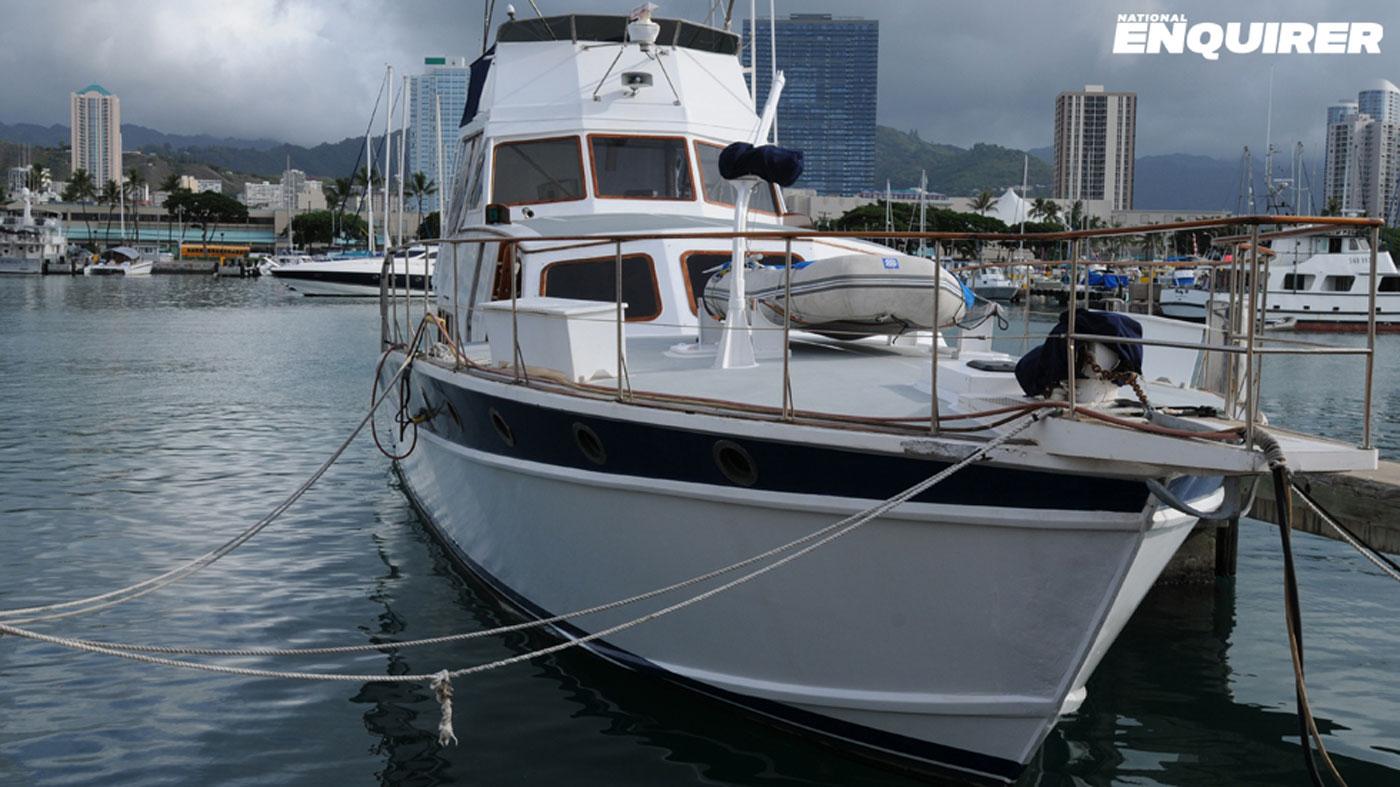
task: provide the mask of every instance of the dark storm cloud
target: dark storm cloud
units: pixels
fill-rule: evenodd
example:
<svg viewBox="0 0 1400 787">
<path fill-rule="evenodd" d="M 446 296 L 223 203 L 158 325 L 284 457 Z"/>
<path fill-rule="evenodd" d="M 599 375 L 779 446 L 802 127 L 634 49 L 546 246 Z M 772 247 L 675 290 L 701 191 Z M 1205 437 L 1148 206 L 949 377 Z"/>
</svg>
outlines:
<svg viewBox="0 0 1400 787">
<path fill-rule="evenodd" d="M 1050 143 L 1054 95 L 1089 83 L 1139 92 L 1139 154 L 1185 152 L 1230 155 L 1246 144 L 1262 148 L 1270 65 L 1274 67 L 1273 139 L 1280 144 L 1301 139 L 1315 150 L 1320 146 L 1325 107 L 1382 77 L 1400 83 L 1400 12 L 1393 3 L 1290 0 L 1225 4 L 1214 2 L 955 2 L 869 0 L 861 3 L 822 1 L 779 4 L 778 13 L 826 11 L 881 20 L 879 120 L 886 125 L 919 130 L 924 139 L 966 145 L 984 140 L 1023 148 Z M 67 93 L 96 80 L 122 96 L 124 120 L 173 132 L 273 138 L 309 143 L 361 134 L 386 62 L 414 71 L 428 54 L 475 55 L 480 51 L 482 6 L 479 1 L 417 0 L 390 3 L 365 0 L 234 0 L 219 3 L 166 0 L 23 3 L 6 0 L 0 37 L 0 122 L 67 123 Z M 1378 56 L 1225 55 L 1213 63 L 1194 55 L 1112 55 L 1116 13 L 1173 12 L 1195 21 L 1378 21 L 1391 28 Z M 625 12 L 640 1 L 538 0 L 547 15 L 571 10 Z M 660 14 L 704 18 L 710 4 L 702 0 L 663 2 Z M 747 13 L 748 2 L 738 0 L 735 12 Z M 531 14 L 528 0 L 520 1 L 520 14 Z M 506 3 L 498 2 L 498 22 Z"/>
</svg>

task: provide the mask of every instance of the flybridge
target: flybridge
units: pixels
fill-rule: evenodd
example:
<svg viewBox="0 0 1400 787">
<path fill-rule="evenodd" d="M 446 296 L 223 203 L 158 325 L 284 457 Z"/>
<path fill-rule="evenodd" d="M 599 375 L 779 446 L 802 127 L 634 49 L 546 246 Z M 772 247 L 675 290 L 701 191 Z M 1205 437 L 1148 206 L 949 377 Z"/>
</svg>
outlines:
<svg viewBox="0 0 1400 787">
<path fill-rule="evenodd" d="M 1208 60 L 1218 60 L 1222 51 L 1235 54 L 1380 54 L 1380 43 L 1384 34 L 1383 25 L 1375 22 L 1207 22 L 1189 23 L 1184 14 L 1164 13 L 1118 14 L 1112 51 L 1116 54 L 1197 54 Z"/>
<path fill-rule="evenodd" d="M 627 27 L 632 18 L 621 15 L 595 15 L 572 14 L 557 16 L 508 21 L 500 26 L 496 39 L 498 43 L 554 41 L 565 41 L 599 43 L 621 43 L 627 41 Z M 736 55 L 739 49 L 739 39 L 736 34 L 683 20 L 665 19 L 654 19 L 660 27 L 657 43 L 664 46 L 672 46 L 727 55 Z"/>
</svg>

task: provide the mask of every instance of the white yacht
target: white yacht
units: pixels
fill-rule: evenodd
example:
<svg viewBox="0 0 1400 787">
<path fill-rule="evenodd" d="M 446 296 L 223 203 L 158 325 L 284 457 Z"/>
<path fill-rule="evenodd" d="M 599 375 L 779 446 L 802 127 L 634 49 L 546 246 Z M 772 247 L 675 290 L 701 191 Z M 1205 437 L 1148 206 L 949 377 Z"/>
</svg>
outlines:
<svg viewBox="0 0 1400 787">
<path fill-rule="evenodd" d="M 28 188 L 22 191 L 24 206 L 21 216 L 0 216 L 0 274 L 37 274 L 49 272 L 68 272 L 67 243 L 59 220 L 55 218 L 35 220 L 32 210 L 32 199 Z"/>
<path fill-rule="evenodd" d="M 132 247 L 120 246 L 109 249 L 101 254 L 98 258 L 83 269 L 84 275 L 102 275 L 145 276 L 151 274 L 154 262 L 138 250 Z"/>
<path fill-rule="evenodd" d="M 1268 325 L 1314 331 L 1365 331 L 1368 313 L 1370 248 L 1368 239 L 1339 231 L 1318 231 L 1307 234 L 1277 233 L 1278 237 L 1261 236 L 1261 255 L 1267 258 L 1266 292 L 1260 302 Z M 1222 310 L 1227 298 L 1225 272 L 1220 271 L 1213 290 L 1209 273 L 1197 276 L 1191 286 L 1162 290 L 1159 309 L 1166 316 L 1203 322 L 1209 301 Z M 1400 330 L 1400 276 L 1389 251 L 1378 251 L 1376 284 L 1377 324 L 1384 330 Z M 1250 297 L 1244 296 L 1246 308 Z"/>
<path fill-rule="evenodd" d="M 276 265 L 267 265 L 264 272 L 305 296 L 328 297 L 379 297 L 384 268 L 384 258 L 375 256 L 354 257 L 323 259 L 275 259 Z M 438 251 L 435 246 L 414 245 L 403 252 L 392 256 L 392 276 L 387 285 L 392 289 L 415 291 L 421 296 L 431 284 Z"/>
<path fill-rule="evenodd" d="M 1001 267 L 986 267 L 976 270 L 971 276 L 970 287 L 978 296 L 989 300 L 1010 301 L 1020 292 L 1021 288 L 1016 282 L 1012 280 Z"/>
<path fill-rule="evenodd" d="M 795 157 L 761 146 L 781 94 L 781 74 L 762 113 L 751 102 L 735 34 L 687 21 L 651 18 L 646 8 L 632 16 L 595 14 L 512 20 L 498 28 L 495 46 L 474 65 L 430 306 L 433 328 L 389 400 L 404 424 L 382 433 L 407 492 L 449 552 L 521 611 L 542 618 L 628 597 L 728 566 L 862 512 L 965 458 L 988 455 L 850 535 L 741 586 L 624 631 L 612 628 L 676 600 L 675 595 L 551 624 L 560 638 L 600 635 L 583 646 L 604 658 L 861 754 L 985 780 L 1015 781 L 1060 716 L 1081 706 L 1088 677 L 1198 518 L 1238 495 L 1233 483 L 1266 467 L 1218 396 L 1192 387 L 1196 350 L 1149 346 L 1141 365 L 1142 405 L 1125 385 L 1126 344 L 1079 345 L 1114 376 L 1021 387 L 1010 357 L 965 330 L 951 347 L 939 330 L 968 319 L 959 283 L 944 271 L 896 336 L 878 319 L 837 339 L 796 325 L 772 270 L 865 260 L 847 287 L 887 286 L 906 259 L 887 246 L 785 226 L 778 188 Z M 1375 452 L 1292 433 L 1278 436 L 1293 468 L 1318 472 L 1375 466 Z M 398 320 L 424 299 L 383 302 L 381 387 L 405 361 L 412 327 Z M 1203 328 L 1157 317 L 1139 318 L 1146 338 L 1199 343 Z M 702 304 L 709 280 L 735 259 L 721 313 Z M 769 270 L 761 295 L 747 292 L 750 252 Z M 749 153 L 773 154 L 772 169 L 736 166 Z M 1031 417 L 1065 411 L 1068 388 L 1079 406 L 1063 417 Z"/>
</svg>

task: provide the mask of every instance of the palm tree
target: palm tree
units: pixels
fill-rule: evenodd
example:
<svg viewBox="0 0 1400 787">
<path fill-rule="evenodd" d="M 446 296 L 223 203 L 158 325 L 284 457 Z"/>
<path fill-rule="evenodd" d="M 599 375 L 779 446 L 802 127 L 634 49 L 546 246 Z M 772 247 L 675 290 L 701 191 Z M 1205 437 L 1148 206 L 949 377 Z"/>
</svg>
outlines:
<svg viewBox="0 0 1400 787">
<path fill-rule="evenodd" d="M 353 178 L 337 178 L 323 186 L 323 193 L 332 212 L 332 226 L 331 237 L 333 245 L 338 236 L 337 228 L 343 219 L 344 204 L 353 191 Z"/>
<path fill-rule="evenodd" d="M 993 194 L 989 191 L 981 191 L 972 201 L 971 204 L 973 211 L 980 215 L 985 215 L 985 213 L 995 206 L 997 200 Z"/>
<path fill-rule="evenodd" d="M 1030 213 L 1032 217 L 1037 217 L 1044 221 L 1054 221 L 1059 216 L 1059 205 L 1052 200 L 1044 198 L 1036 198 L 1033 202 Z"/>
<path fill-rule="evenodd" d="M 135 238 L 138 243 L 140 239 L 140 214 L 137 199 L 146 183 L 145 178 L 138 169 L 134 167 L 127 171 L 126 180 L 123 189 L 132 207 L 133 218 L 135 223 Z"/>
<path fill-rule="evenodd" d="M 108 207 L 105 237 L 106 242 L 110 247 L 110 234 L 113 210 L 117 208 L 122 198 L 121 187 L 113 180 L 108 179 L 104 184 L 98 197 L 100 203 Z"/>
<path fill-rule="evenodd" d="M 424 199 L 438 192 L 437 184 L 421 172 L 415 172 L 407 184 L 408 195 L 415 200 L 417 209 L 415 227 L 421 226 Z"/>
<path fill-rule="evenodd" d="M 67 186 L 61 196 L 64 202 L 71 203 L 77 203 L 84 206 L 83 211 L 88 243 L 91 247 L 92 237 L 89 212 L 85 208 L 96 195 L 92 176 L 86 169 L 80 168 L 72 172 Z"/>
<path fill-rule="evenodd" d="M 173 171 L 162 179 L 158 187 L 159 191 L 164 192 L 167 196 L 167 200 L 171 194 L 175 193 L 181 187 L 181 175 L 177 172 Z M 164 212 L 167 223 L 167 244 L 173 244 L 173 216 L 167 208 Z"/>
<path fill-rule="evenodd" d="M 49 171 L 41 164 L 36 162 L 32 165 L 29 180 L 31 192 L 32 191 L 37 193 L 49 177 Z"/>
<path fill-rule="evenodd" d="M 366 169 L 360 169 L 354 175 L 352 179 L 352 187 L 358 188 L 364 199 L 362 201 L 362 207 L 366 199 L 373 201 L 373 192 L 378 189 L 382 182 L 382 176 L 376 172 L 371 173 Z"/>
<path fill-rule="evenodd" d="M 1085 215 L 1084 205 L 1082 200 L 1076 200 L 1071 207 L 1068 218 L 1068 225 L 1071 230 L 1082 227 Z"/>
</svg>

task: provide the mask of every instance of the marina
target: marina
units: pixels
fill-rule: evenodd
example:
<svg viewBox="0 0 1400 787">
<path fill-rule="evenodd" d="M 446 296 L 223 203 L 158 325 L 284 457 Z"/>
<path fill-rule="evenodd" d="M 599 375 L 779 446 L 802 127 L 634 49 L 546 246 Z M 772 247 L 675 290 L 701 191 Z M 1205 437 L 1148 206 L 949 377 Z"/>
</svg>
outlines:
<svg viewBox="0 0 1400 787">
<path fill-rule="evenodd" d="M 292 486 L 331 450 L 367 397 L 365 346 L 378 340 L 375 306 L 367 301 L 304 300 L 266 278 L 231 282 L 205 277 L 157 276 L 145 282 L 61 277 L 0 279 L 0 300 L 17 329 L 0 335 L 0 392 L 15 408 L 0 426 L 0 443 L 12 447 L 41 440 L 50 451 L 0 451 L 4 482 L 0 575 L 24 577 L 33 598 L 100 593 L 168 568 L 172 544 L 185 556 L 265 513 L 267 494 Z M 458 688 L 456 747 L 435 746 L 437 705 L 428 693 L 387 684 L 325 685 L 203 676 L 13 644 L 4 649 L 3 704 L 27 709 L 5 723 L 0 780 L 26 784 L 56 774 L 90 782 L 139 783 L 173 771 L 203 783 L 258 777 L 304 783 L 379 781 L 430 773 L 440 782 L 578 781 L 602 784 L 915 784 L 900 773 L 833 755 L 830 750 L 576 652 L 544 657 Z M 1025 782 L 1275 785 L 1299 779 L 1291 674 L 1283 635 L 1278 538 L 1272 526 L 1247 519 L 1240 527 L 1238 574 L 1226 582 L 1161 586 L 1150 593 L 1091 679 L 1085 705 L 1055 727 Z M 239 646 L 253 642 L 325 642 L 355 630 L 368 639 L 424 637 L 518 620 L 489 591 L 456 569 L 397 487 L 389 464 L 363 434 L 353 451 L 288 520 L 173 593 L 156 593 L 68 629 L 91 636 Z M 1309 684 L 1315 712 L 1351 785 L 1389 785 L 1400 765 L 1394 749 L 1400 640 L 1389 580 L 1340 542 L 1301 535 L 1295 541 L 1308 632 Z M 1319 374 L 1266 376 L 1265 407 L 1282 425 L 1355 439 L 1360 406 L 1357 364 L 1325 358 Z M 392 669 L 429 671 L 445 660 L 483 662 L 551 644 L 548 637 L 521 634 L 400 653 Z M 1397 414 L 1385 407 L 1375 435 L 1383 456 L 1400 457 Z M 288 335 L 318 347 L 315 377 L 301 375 Z M 124 338 L 154 320 L 164 327 L 138 345 Z M 17 373 L 35 351 L 51 360 L 28 374 Z M 1381 366 L 1379 386 L 1400 385 L 1395 368 Z M 1383 353 L 1397 349 L 1390 335 L 1378 339 Z M 361 656 L 365 669 L 384 662 L 383 656 Z M 1036 313 L 1038 331 L 1056 316 Z M 1325 412 L 1315 404 L 1336 389 Z M 301 664 L 338 664 L 321 656 Z"/>
<path fill-rule="evenodd" d="M 1241 161 L 1240 211 L 1187 216 L 1132 211 L 1137 93 L 1090 84 L 1055 98 L 1054 199 L 1032 200 L 1031 153 L 1014 151 L 1021 186 L 978 191 L 960 211 L 932 190 L 918 130 L 901 137 L 904 175 L 833 222 L 817 209 L 872 183 L 876 24 L 829 14 L 790 14 L 780 33 L 844 41 L 869 78 L 816 76 L 800 47 L 780 64 L 775 3 L 737 27 L 733 1 L 691 20 L 646 4 L 630 10 L 497 9 L 486 2 L 478 57 L 425 57 L 421 76 L 385 65 L 363 129 L 331 152 L 351 175 L 319 182 L 292 166 L 292 145 L 247 148 L 283 170 L 231 199 L 219 179 L 124 165 L 119 98 L 96 81 L 70 95 L 70 181 L 54 187 L 45 152 L 23 145 L 5 183 L 23 202 L 0 219 L 0 269 L 0 342 L 0 572 L 0 782 L 799 784 L 1392 784 L 1400 773 L 1400 562 L 1400 410 L 1395 266 L 1383 184 L 1334 165 L 1341 140 L 1367 147 L 1400 126 L 1400 89 L 1387 82 L 1328 113 L 1327 208 L 1312 211 L 1300 141 L 1291 179 L 1277 178 L 1267 142 L 1264 210 L 1256 206 L 1249 148 Z M 815 95 L 837 119 L 862 106 L 837 138 L 801 125 Z M 35 218 L 34 195 L 65 203 Z M 106 207 L 100 244 L 88 202 Z M 1272 69 L 1264 136 L 1272 141 Z"/>
</svg>

